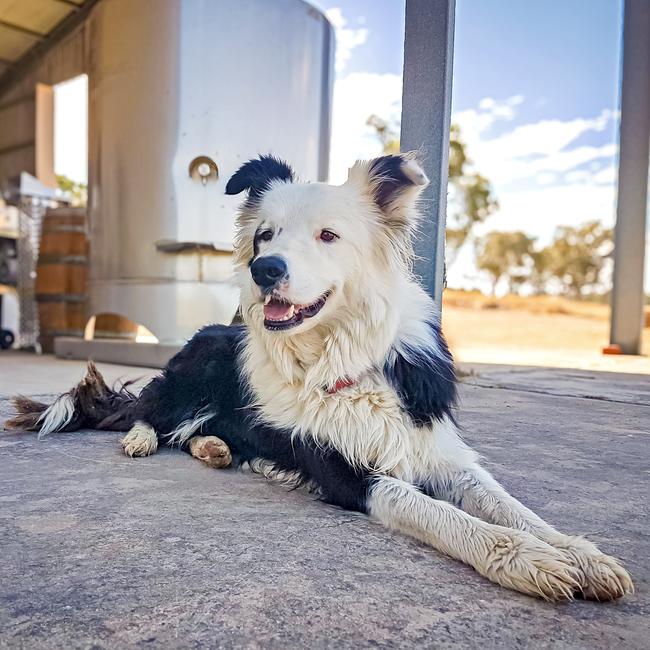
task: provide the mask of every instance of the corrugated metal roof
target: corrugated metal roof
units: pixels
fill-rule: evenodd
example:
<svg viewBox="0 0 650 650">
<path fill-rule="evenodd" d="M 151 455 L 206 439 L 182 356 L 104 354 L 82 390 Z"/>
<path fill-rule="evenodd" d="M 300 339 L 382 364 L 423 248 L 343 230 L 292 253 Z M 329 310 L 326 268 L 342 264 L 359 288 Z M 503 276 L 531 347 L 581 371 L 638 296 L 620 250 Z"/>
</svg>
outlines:
<svg viewBox="0 0 650 650">
<path fill-rule="evenodd" d="M 15 64 L 21 60 L 33 47 L 44 41 L 53 30 L 73 14 L 79 11 L 86 0 L 0 0 L 0 77 Z"/>
</svg>

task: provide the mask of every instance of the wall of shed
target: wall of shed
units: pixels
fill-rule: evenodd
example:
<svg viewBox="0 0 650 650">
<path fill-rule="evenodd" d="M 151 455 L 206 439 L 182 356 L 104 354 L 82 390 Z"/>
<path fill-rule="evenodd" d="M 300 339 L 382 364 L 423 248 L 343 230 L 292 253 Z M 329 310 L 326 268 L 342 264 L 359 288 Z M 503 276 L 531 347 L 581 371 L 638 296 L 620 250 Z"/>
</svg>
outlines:
<svg viewBox="0 0 650 650">
<path fill-rule="evenodd" d="M 0 95 L 0 185 L 8 179 L 24 170 L 37 176 L 36 151 L 36 83 L 53 85 L 87 72 L 88 50 L 88 27 L 85 21 L 68 34 L 40 59 L 34 62 L 27 72 Z M 49 179 L 43 176 L 42 181 L 47 183 Z"/>
</svg>

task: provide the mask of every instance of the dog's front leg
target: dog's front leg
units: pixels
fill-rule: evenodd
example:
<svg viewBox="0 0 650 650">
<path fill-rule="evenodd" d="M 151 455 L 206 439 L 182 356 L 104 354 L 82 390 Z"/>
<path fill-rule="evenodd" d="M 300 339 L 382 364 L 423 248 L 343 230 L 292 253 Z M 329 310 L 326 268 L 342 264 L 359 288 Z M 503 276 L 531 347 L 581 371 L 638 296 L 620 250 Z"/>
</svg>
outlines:
<svg viewBox="0 0 650 650">
<path fill-rule="evenodd" d="M 600 600 L 613 600 L 633 591 L 633 584 L 629 575 L 616 559 L 603 553 L 591 542 L 582 537 L 566 535 L 558 531 L 509 494 L 491 475 L 488 471 L 478 465 L 474 465 L 468 469 L 455 474 L 442 485 L 433 485 L 433 493 L 441 498 L 445 498 L 469 514 L 491 523 L 525 531 L 532 534 L 558 549 L 579 569 L 580 574 L 581 590 L 585 597 Z"/>
<path fill-rule="evenodd" d="M 571 599 L 575 591 L 579 589 L 578 573 L 565 555 L 548 544 L 527 532 L 488 523 L 469 514 L 449 503 L 429 497 L 416 487 L 402 480 L 384 476 L 374 479 L 369 489 L 367 505 L 369 514 L 387 526 L 410 535 L 451 556 L 472 566 L 481 574 L 500 585 L 549 600 Z"/>
</svg>

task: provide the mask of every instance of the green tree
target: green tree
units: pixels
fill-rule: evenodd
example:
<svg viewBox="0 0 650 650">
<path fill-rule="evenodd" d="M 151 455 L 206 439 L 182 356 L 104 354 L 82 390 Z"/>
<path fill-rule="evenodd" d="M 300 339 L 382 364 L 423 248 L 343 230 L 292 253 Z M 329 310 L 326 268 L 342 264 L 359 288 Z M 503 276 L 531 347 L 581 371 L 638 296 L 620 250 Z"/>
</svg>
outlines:
<svg viewBox="0 0 650 650">
<path fill-rule="evenodd" d="M 86 207 L 87 203 L 87 184 L 76 182 L 64 175 L 56 175 L 56 179 L 58 186 L 61 190 L 69 195 L 72 205 L 76 207 Z"/>
<path fill-rule="evenodd" d="M 534 250 L 531 255 L 532 265 L 529 278 L 528 279 L 537 295 L 541 295 L 546 293 L 547 287 L 551 277 L 550 264 L 550 257 L 548 247 L 538 250 Z"/>
<path fill-rule="evenodd" d="M 446 236 L 449 264 L 452 265 L 460 248 L 471 237 L 473 228 L 479 223 L 483 222 L 498 206 L 489 180 L 471 168 L 471 162 L 467 153 L 467 146 L 462 139 L 460 129 L 457 125 L 452 125 L 450 135 L 449 162 L 449 179 L 450 191 Z M 371 115 L 366 123 L 373 128 L 382 145 L 384 153 L 391 154 L 399 152 L 400 146 L 397 128 L 376 115 Z"/>
<path fill-rule="evenodd" d="M 398 138 L 397 130 L 385 120 L 374 114 L 367 118 L 366 124 L 374 129 L 377 137 L 382 145 L 383 153 L 387 155 L 399 153 L 400 147 L 399 136 Z"/>
<path fill-rule="evenodd" d="M 613 234 L 611 229 L 605 228 L 599 221 L 591 221 L 578 226 L 561 226 L 556 229 L 552 243 L 543 250 L 545 270 L 548 275 L 558 280 L 564 294 L 575 299 L 598 290 L 606 260 L 611 253 L 613 246 Z"/>
<path fill-rule="evenodd" d="M 534 239 L 520 231 L 510 232 L 494 231 L 489 233 L 477 242 L 475 253 L 477 267 L 490 275 L 492 282 L 492 294 L 494 295 L 498 282 L 505 276 L 508 280 L 508 286 L 511 293 L 519 289 L 528 277 L 528 269 L 531 264 L 533 252 Z"/>
</svg>

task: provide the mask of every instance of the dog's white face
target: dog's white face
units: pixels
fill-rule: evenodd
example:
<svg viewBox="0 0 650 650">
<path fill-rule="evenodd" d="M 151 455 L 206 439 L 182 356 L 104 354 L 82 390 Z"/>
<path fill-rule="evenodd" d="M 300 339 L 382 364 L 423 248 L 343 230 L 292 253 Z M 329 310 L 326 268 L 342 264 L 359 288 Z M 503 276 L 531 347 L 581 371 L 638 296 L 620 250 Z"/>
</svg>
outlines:
<svg viewBox="0 0 650 650">
<path fill-rule="evenodd" d="M 399 157 L 386 157 L 354 166 L 347 182 L 339 187 L 320 183 L 293 183 L 290 168 L 276 159 L 264 158 L 245 164 L 227 185 L 232 194 L 247 188 L 250 195 L 240 214 L 236 254 L 244 319 L 250 323 L 262 323 L 266 331 L 294 335 L 312 328 L 317 324 L 342 317 L 360 292 L 368 291 L 369 280 L 390 271 L 395 262 L 401 262 L 410 242 L 412 210 L 419 189 L 426 184 L 426 177 L 411 159 Z M 250 170 L 246 174 L 246 165 L 253 166 L 252 181 Z"/>
<path fill-rule="evenodd" d="M 371 224 L 365 223 L 371 207 L 368 200 L 344 185 L 337 187 L 320 184 L 292 184 L 279 182 L 265 193 L 259 205 L 254 236 L 254 256 L 248 273 L 244 273 L 242 304 L 251 304 L 253 317 L 262 318 L 267 330 L 281 332 L 299 328 L 305 330 L 335 314 L 340 304 L 344 286 L 363 272 L 362 252 L 372 250 L 373 238 Z"/>
</svg>

